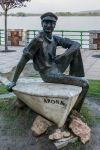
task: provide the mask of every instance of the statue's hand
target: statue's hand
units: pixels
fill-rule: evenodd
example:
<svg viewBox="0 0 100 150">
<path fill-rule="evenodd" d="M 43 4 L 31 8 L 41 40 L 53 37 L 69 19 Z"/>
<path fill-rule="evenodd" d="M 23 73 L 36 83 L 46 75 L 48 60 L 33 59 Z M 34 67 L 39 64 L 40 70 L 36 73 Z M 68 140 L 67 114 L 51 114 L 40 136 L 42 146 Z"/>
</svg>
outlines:
<svg viewBox="0 0 100 150">
<path fill-rule="evenodd" d="M 10 82 L 6 87 L 9 92 L 12 92 L 12 88 L 17 84 L 14 82 Z"/>
</svg>

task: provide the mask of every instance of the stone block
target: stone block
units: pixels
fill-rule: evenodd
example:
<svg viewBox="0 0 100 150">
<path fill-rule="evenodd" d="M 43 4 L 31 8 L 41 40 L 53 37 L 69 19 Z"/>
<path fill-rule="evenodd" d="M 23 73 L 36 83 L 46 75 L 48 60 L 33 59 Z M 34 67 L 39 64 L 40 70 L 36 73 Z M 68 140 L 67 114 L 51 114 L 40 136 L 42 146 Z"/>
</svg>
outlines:
<svg viewBox="0 0 100 150">
<path fill-rule="evenodd" d="M 68 143 L 75 143 L 73 142 L 77 141 L 78 138 L 72 135 L 70 137 L 61 139 L 56 141 L 55 143 L 54 141 L 54 145 L 55 145 L 57 149 L 61 149 L 68 145 Z"/>
<path fill-rule="evenodd" d="M 32 128 L 31 129 L 34 135 L 37 136 L 38 136 L 46 132 L 49 126 L 53 125 L 52 124 L 51 122 L 40 116 L 37 116 L 34 122 L 33 123 Z"/>
<path fill-rule="evenodd" d="M 25 83 L 26 82 L 18 82 L 16 86 L 13 89 L 14 92 L 16 96 L 32 109 L 36 112 L 43 116 L 49 120 L 52 121 L 58 125 L 58 127 L 62 127 L 64 124 L 70 112 L 74 106 L 81 91 L 82 90 L 81 87 L 70 85 L 61 84 L 47 83 L 42 82 L 38 81 L 36 83 L 34 79 L 33 81 Z M 28 82 L 28 79 L 27 80 Z"/>
</svg>

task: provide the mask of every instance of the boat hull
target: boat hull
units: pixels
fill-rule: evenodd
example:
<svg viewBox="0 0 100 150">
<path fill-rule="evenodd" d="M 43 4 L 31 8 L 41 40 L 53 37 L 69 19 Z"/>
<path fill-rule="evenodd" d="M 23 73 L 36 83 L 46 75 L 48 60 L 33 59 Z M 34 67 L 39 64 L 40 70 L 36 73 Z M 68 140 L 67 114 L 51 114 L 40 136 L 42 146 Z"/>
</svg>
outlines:
<svg viewBox="0 0 100 150">
<path fill-rule="evenodd" d="M 27 86 L 27 83 L 23 85 L 25 86 L 17 85 L 17 86 L 13 88 L 13 90 L 17 97 L 22 101 L 28 106 L 36 112 L 43 116 L 52 121 L 58 125 L 58 127 L 62 127 L 64 124 L 69 114 L 76 102 L 79 95 L 81 91 L 81 88 L 79 87 L 69 85 L 65 85 L 49 83 L 37 83 L 31 84 L 30 82 Z M 57 87 L 52 89 L 51 87 L 54 87 L 54 85 Z M 26 88 L 23 90 L 20 89 L 24 87 Z M 64 90 L 61 91 L 61 86 Z M 58 93 L 57 95 L 57 91 L 58 89 Z M 67 91 L 67 92 L 65 91 L 66 89 Z M 30 87 L 30 91 L 29 89 Z M 43 91 L 40 91 L 41 90 Z"/>
</svg>

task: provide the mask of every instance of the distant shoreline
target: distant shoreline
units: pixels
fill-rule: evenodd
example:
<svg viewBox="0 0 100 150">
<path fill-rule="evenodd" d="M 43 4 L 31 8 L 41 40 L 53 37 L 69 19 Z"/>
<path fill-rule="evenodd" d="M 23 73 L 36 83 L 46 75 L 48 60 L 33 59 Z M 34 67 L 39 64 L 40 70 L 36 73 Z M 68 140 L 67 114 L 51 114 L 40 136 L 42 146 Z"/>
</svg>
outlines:
<svg viewBox="0 0 100 150">
<path fill-rule="evenodd" d="M 79 12 L 75 13 L 67 12 L 56 12 L 55 14 L 58 16 L 64 17 L 75 16 L 100 16 L 100 11 L 98 12 Z M 14 17 L 12 16 L 17 17 L 32 17 L 41 16 L 41 14 L 25 13 L 24 12 L 10 13 L 8 11 L 8 16 L 10 16 Z M 0 12 L 0 16 L 4 16 L 4 13 L 2 12 Z"/>
<path fill-rule="evenodd" d="M 100 17 L 100 15 L 65 15 L 67 16 L 63 15 L 65 16 L 61 15 L 63 16 L 59 15 L 57 16 L 60 17 Z M 10 17 L 40 17 L 40 15 L 32 15 L 26 16 L 28 15 L 24 16 L 19 16 L 13 15 L 15 16 L 9 15 L 7 16 Z M 4 16 L 5 15 L 0 15 L 0 17 Z"/>
</svg>

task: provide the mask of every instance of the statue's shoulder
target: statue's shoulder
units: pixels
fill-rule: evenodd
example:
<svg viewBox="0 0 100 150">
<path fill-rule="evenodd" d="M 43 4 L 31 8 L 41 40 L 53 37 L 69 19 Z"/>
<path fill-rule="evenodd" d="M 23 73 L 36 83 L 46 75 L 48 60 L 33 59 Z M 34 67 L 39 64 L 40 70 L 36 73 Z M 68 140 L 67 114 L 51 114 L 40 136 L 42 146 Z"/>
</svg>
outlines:
<svg viewBox="0 0 100 150">
<path fill-rule="evenodd" d="M 35 41 L 39 42 L 43 42 L 44 38 L 44 33 L 42 31 L 38 33 L 34 38 Z"/>
<path fill-rule="evenodd" d="M 53 37 L 54 41 L 58 43 L 58 41 L 62 40 L 62 37 L 61 37 L 57 35 L 53 35 Z"/>
</svg>

